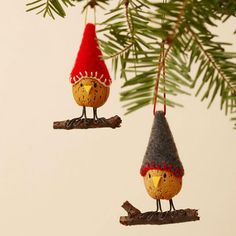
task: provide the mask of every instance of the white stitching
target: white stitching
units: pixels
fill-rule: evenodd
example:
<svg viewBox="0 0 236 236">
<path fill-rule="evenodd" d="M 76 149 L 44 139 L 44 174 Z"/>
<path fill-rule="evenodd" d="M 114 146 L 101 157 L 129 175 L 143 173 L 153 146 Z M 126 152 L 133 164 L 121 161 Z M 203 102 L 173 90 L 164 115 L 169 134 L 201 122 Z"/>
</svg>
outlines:
<svg viewBox="0 0 236 236">
<path fill-rule="evenodd" d="M 73 77 L 70 78 L 70 82 L 73 84 L 77 84 L 75 83 L 79 82 L 80 79 L 84 79 L 90 77 L 88 78 L 99 80 L 99 82 L 105 86 L 105 87 L 109 87 L 110 86 L 112 82 L 110 78 L 104 78 L 102 82 L 101 80 L 104 76 L 104 74 L 101 74 L 100 78 L 97 77 L 98 73 L 99 72 L 95 72 L 93 77 L 93 72 L 91 72 L 91 76 L 88 76 L 88 72 L 87 71 L 83 72 L 86 74 L 84 76 L 82 72 L 79 72 L 79 75 L 77 75 Z M 106 82 L 109 82 L 109 85 L 106 85 Z"/>
</svg>

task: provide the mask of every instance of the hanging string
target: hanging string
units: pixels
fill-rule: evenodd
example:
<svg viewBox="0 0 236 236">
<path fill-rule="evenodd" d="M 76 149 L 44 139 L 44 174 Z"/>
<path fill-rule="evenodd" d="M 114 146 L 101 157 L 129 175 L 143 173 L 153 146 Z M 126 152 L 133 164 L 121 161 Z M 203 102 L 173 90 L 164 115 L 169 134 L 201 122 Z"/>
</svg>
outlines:
<svg viewBox="0 0 236 236">
<path fill-rule="evenodd" d="M 84 18 L 85 26 L 87 24 L 88 12 L 88 10 L 89 6 L 87 6 L 85 10 L 85 20 Z M 94 13 L 94 23 L 96 26 L 96 6 L 93 7 Z M 88 5 L 89 1 L 89 0 L 87 2 Z"/>
<path fill-rule="evenodd" d="M 157 99 L 158 95 L 159 83 L 161 75 L 162 70 L 163 71 L 162 75 L 163 81 L 163 102 L 164 106 L 163 111 L 165 116 L 166 114 L 166 88 L 165 84 L 166 76 L 166 66 L 165 49 L 165 40 L 163 40 L 161 44 L 161 49 L 159 61 L 158 65 L 159 67 L 157 75 L 156 83 L 155 84 L 154 95 L 154 99 L 153 104 L 154 102 L 153 110 L 153 114 L 155 117 L 156 109 Z M 165 18 L 165 15 L 163 14 L 163 15 L 161 20 L 162 24 Z M 167 1 L 168 0 L 163 0 L 163 3 L 166 3 Z"/>
<path fill-rule="evenodd" d="M 165 84 L 166 80 L 166 64 L 165 49 L 165 43 L 166 43 L 164 39 L 163 48 L 163 95 L 164 111 L 164 115 L 166 115 L 166 88 Z M 163 3 L 167 3 L 167 0 L 163 0 Z M 165 13 L 163 16 L 163 22 L 165 19 Z"/>
<path fill-rule="evenodd" d="M 163 50 L 163 95 L 164 111 L 164 115 L 166 115 L 166 89 L 165 85 L 166 75 L 166 64 L 165 59 L 166 61 L 165 54 L 165 44 L 163 44 L 164 49 Z"/>
<path fill-rule="evenodd" d="M 88 5 L 85 10 L 85 21 L 84 19 L 85 25 L 87 24 L 88 10 Z M 87 5 L 89 1 L 90 0 L 87 0 Z"/>
<path fill-rule="evenodd" d="M 154 91 L 153 111 L 153 115 L 155 116 L 156 112 L 157 99 L 158 95 L 159 84 L 161 73 L 161 68 L 163 65 L 163 58 L 162 60 L 164 53 L 163 55 L 164 49 L 164 42 L 162 42 L 161 47 L 161 51 L 159 59 L 158 67 L 159 65 L 159 67 L 156 80 Z"/>
<path fill-rule="evenodd" d="M 94 6 L 94 23 L 96 26 L 96 6 Z"/>
</svg>

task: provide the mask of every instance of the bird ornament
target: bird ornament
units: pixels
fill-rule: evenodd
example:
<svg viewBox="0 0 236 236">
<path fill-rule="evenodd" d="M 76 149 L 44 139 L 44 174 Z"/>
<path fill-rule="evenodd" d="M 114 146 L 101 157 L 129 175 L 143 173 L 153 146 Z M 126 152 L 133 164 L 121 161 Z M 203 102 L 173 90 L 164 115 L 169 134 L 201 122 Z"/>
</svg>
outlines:
<svg viewBox="0 0 236 236">
<path fill-rule="evenodd" d="M 97 113 L 97 109 L 105 104 L 109 96 L 110 90 L 110 86 L 112 81 L 105 63 L 102 57 L 102 53 L 99 47 L 97 38 L 96 33 L 95 25 L 91 23 L 87 23 L 85 28 L 81 44 L 77 56 L 74 66 L 70 75 L 70 82 L 72 85 L 72 92 L 74 99 L 78 105 L 83 107 L 81 116 L 73 119 L 66 125 L 71 126 L 82 121 L 82 120 L 86 122 L 87 118 L 86 107 L 93 107 L 93 120 L 99 120 Z"/>
<path fill-rule="evenodd" d="M 179 158 L 178 152 L 171 132 L 163 111 L 159 111 L 155 113 L 154 121 L 149 141 L 147 148 L 140 171 L 141 175 L 143 176 L 144 182 L 145 187 L 149 195 L 156 200 L 157 212 L 160 211 L 162 212 L 161 201 L 162 199 L 169 200 L 170 207 L 169 211 L 175 210 L 173 202 L 173 197 L 177 195 L 180 191 L 182 187 L 182 180 L 184 173 L 183 166 Z"/>
</svg>

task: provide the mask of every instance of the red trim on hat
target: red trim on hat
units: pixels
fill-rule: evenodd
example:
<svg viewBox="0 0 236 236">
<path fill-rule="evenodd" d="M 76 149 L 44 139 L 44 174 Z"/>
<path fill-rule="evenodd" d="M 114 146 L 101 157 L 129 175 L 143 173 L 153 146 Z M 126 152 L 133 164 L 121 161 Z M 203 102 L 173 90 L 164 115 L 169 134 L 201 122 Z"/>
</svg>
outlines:
<svg viewBox="0 0 236 236">
<path fill-rule="evenodd" d="M 102 57 L 102 53 L 99 47 L 96 35 L 95 26 L 94 24 L 88 23 L 85 28 L 82 40 L 78 54 L 73 68 L 70 77 L 70 82 L 73 84 L 77 82 L 82 78 L 86 77 L 90 77 L 96 79 L 102 83 L 106 86 L 110 86 L 110 85 L 112 81 L 105 63 L 103 59 L 100 57 Z"/>
<path fill-rule="evenodd" d="M 159 162 L 157 165 L 153 162 L 150 164 L 147 162 L 148 163 L 144 163 L 146 164 L 142 166 L 140 170 L 140 174 L 144 177 L 149 170 L 164 170 L 172 173 L 177 177 L 182 177 L 184 175 L 184 171 L 183 169 L 178 167 L 174 168 L 173 167 L 172 165 L 168 165 L 165 163 L 164 162 L 163 167 L 162 167 Z"/>
</svg>

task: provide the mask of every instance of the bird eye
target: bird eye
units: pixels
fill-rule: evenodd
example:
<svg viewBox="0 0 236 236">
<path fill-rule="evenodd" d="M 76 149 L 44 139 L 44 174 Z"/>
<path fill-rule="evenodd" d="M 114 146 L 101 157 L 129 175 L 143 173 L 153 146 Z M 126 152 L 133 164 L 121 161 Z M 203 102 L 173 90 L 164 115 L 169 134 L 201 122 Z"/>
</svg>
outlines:
<svg viewBox="0 0 236 236">
<path fill-rule="evenodd" d="M 163 176 L 165 179 L 167 175 L 166 174 L 165 172 Z"/>
<path fill-rule="evenodd" d="M 97 83 L 94 83 L 94 88 L 96 88 L 97 87 Z"/>
<path fill-rule="evenodd" d="M 83 85 L 84 84 L 80 83 L 80 87 L 83 87 Z"/>
<path fill-rule="evenodd" d="M 151 178 L 151 174 L 149 174 L 148 177 Z"/>
</svg>

